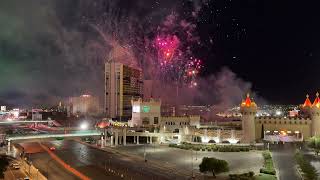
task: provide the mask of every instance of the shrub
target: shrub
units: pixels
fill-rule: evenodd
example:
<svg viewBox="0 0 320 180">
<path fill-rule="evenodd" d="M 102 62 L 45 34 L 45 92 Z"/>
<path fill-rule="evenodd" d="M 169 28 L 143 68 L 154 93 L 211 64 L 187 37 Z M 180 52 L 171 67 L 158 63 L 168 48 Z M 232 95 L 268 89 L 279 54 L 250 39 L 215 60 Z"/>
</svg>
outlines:
<svg viewBox="0 0 320 180">
<path fill-rule="evenodd" d="M 308 146 L 313 149 L 316 155 L 318 155 L 320 151 L 320 136 L 314 136 L 310 138 L 308 142 Z"/>
<path fill-rule="evenodd" d="M 212 172 L 212 173 L 215 178 L 215 175 L 223 172 L 227 172 L 229 171 L 229 167 L 227 162 L 224 160 L 220 160 L 220 159 L 204 157 L 202 160 L 201 165 L 200 163 L 199 168 L 200 172 Z"/>
<path fill-rule="evenodd" d="M 296 160 L 303 173 L 304 179 L 311 180 L 316 180 L 318 178 L 318 174 L 315 168 L 311 165 L 309 161 L 305 160 L 302 154 L 298 151 L 297 153 L 296 151 L 295 158 Z"/>
<path fill-rule="evenodd" d="M 175 148 L 179 146 L 176 144 L 169 144 L 169 147 L 175 147 Z"/>
<path fill-rule="evenodd" d="M 249 151 L 250 149 L 249 147 L 229 145 L 208 145 L 192 144 L 184 142 L 183 142 L 179 145 L 173 144 L 169 144 L 169 147 L 180 148 L 180 149 L 191 150 L 191 149 L 197 151 L 203 151 L 208 150 L 206 151 L 223 152 L 242 152 Z"/>
<path fill-rule="evenodd" d="M 261 168 L 260 171 L 260 173 L 268 174 L 273 175 L 277 174 L 276 173 L 275 169 L 273 169 Z"/>
<path fill-rule="evenodd" d="M 274 169 L 271 153 L 269 151 L 265 151 L 262 153 L 264 160 L 264 167 L 260 169 L 260 173 L 268 174 L 273 175 L 277 174 L 276 173 L 275 169 Z"/>
<path fill-rule="evenodd" d="M 253 180 L 254 178 L 254 172 L 251 171 L 247 173 L 237 174 L 229 174 L 229 179 L 232 180 Z"/>
</svg>

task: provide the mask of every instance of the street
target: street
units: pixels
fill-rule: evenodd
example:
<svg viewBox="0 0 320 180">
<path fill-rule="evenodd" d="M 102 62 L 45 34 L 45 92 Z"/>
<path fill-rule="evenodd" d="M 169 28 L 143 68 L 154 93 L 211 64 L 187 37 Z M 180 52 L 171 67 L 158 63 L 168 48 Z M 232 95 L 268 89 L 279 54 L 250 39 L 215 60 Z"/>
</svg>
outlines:
<svg viewBox="0 0 320 180">
<path fill-rule="evenodd" d="M 285 144 L 280 144 L 270 145 L 270 149 L 272 153 L 273 160 L 275 167 L 275 168 L 279 170 L 279 179 L 282 180 L 298 180 L 299 178 L 298 174 L 297 174 L 295 166 L 296 164 L 294 157 L 295 149 L 294 144 L 287 143 Z"/>
<path fill-rule="evenodd" d="M 53 152 L 67 164 L 91 179 L 99 180 L 100 179 L 172 179 L 183 179 L 186 177 L 179 176 L 165 169 L 160 170 L 152 166 L 140 159 L 115 153 L 100 150 L 78 142 L 71 140 L 65 140 L 59 141 L 42 142 L 45 146 L 50 147 L 54 146 L 56 148 Z M 49 175 L 49 179 L 78 179 L 66 169 L 55 161 L 51 159 L 47 152 L 41 152 L 31 153 L 30 158 L 36 168 L 38 168 L 45 176 Z M 31 147 L 35 148 L 34 143 Z M 23 144 L 26 148 L 27 144 Z"/>
</svg>

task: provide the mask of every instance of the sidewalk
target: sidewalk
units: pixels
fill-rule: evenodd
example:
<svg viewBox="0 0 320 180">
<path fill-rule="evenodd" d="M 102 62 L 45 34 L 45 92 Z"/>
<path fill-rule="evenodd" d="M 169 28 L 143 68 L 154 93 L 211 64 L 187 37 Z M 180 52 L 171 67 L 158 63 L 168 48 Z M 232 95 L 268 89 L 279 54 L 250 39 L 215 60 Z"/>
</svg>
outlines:
<svg viewBox="0 0 320 180">
<path fill-rule="evenodd" d="M 29 165 L 26 161 L 22 160 L 20 160 L 21 164 L 21 167 L 20 167 L 22 171 L 27 174 L 29 178 L 36 180 L 47 180 L 47 178 L 36 168 L 31 164 Z"/>
</svg>

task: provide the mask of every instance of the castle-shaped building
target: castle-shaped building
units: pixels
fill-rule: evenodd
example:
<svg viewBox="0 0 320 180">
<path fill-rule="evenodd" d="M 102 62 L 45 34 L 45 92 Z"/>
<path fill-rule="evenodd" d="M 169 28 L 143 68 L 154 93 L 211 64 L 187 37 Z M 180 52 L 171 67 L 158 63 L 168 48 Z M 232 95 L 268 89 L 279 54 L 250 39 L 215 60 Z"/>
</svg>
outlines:
<svg viewBox="0 0 320 180">
<path fill-rule="evenodd" d="M 242 101 L 240 107 L 242 126 L 243 135 L 240 141 L 243 143 L 253 143 L 263 139 L 267 140 L 267 137 L 269 136 L 275 135 L 286 138 L 291 137 L 296 137 L 293 139 L 301 141 L 315 135 L 320 135 L 320 104 L 319 93 L 317 93 L 314 101 L 315 102 L 311 103 L 308 94 L 305 101 L 301 106 L 301 110 L 304 116 L 293 117 L 256 117 L 258 107 L 254 101 L 250 97 L 248 93 L 246 99 Z"/>
</svg>

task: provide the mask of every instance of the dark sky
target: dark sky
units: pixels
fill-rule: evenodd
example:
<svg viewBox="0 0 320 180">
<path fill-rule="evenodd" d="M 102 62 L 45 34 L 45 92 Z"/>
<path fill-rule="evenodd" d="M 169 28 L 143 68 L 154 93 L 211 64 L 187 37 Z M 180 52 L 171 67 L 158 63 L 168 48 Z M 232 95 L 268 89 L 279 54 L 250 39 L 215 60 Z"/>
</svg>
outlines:
<svg viewBox="0 0 320 180">
<path fill-rule="evenodd" d="M 111 26 L 106 28 L 109 34 L 119 33 L 120 39 L 133 38 L 137 34 L 149 37 L 152 33 L 170 13 L 175 12 L 188 21 L 196 25 L 194 35 L 200 38 L 198 45 L 192 46 L 193 54 L 203 60 L 204 67 L 200 75 L 205 78 L 220 71 L 222 67 L 227 67 L 235 73 L 237 77 L 251 83 L 253 91 L 270 103 L 302 103 L 306 93 L 314 95 L 320 86 L 317 69 L 319 68 L 320 32 L 318 3 L 311 1 L 298 2 L 273 0 L 198 0 L 191 1 L 181 0 L 177 1 L 169 0 L 106 1 L 100 0 L 89 1 L 83 0 L 50 0 L 46 1 L 34 0 L 23 2 L 16 0 L 1 0 L 0 8 L 0 103 L 4 102 L 17 105 L 43 104 L 55 102 L 66 97 L 86 92 L 101 94 L 103 78 L 103 59 L 107 50 L 101 47 L 102 42 L 84 19 L 94 19 L 93 23 L 101 23 L 99 17 L 105 17 L 104 23 Z M 127 28 L 134 29 L 135 35 L 130 34 Z M 192 12 L 196 12 L 196 16 L 191 16 Z"/>
<path fill-rule="evenodd" d="M 239 76 L 244 79 L 251 82 L 255 91 L 270 102 L 275 103 L 301 103 L 304 99 L 306 93 L 312 94 L 313 98 L 315 93 L 319 88 L 320 83 L 318 79 L 319 55 L 320 48 L 319 43 L 320 37 L 319 33 L 320 28 L 319 21 L 320 13 L 318 7 L 318 3 L 313 3 L 310 1 L 300 2 L 292 1 L 238 1 L 232 0 L 230 7 L 221 16 L 219 20 L 223 25 L 221 34 L 226 36 L 225 32 L 230 32 L 232 28 L 229 16 L 233 17 L 241 27 L 235 29 L 240 32 L 242 27 L 246 30 L 246 34 L 240 40 L 236 38 L 225 38 L 221 37 L 208 52 L 208 56 L 214 56 L 215 61 L 208 61 L 207 70 L 209 73 L 220 66 L 227 66 Z M 202 25 L 204 29 L 212 29 L 212 24 Z M 207 34 L 202 34 L 204 40 Z M 220 1 L 222 5 L 226 2 Z"/>
</svg>

